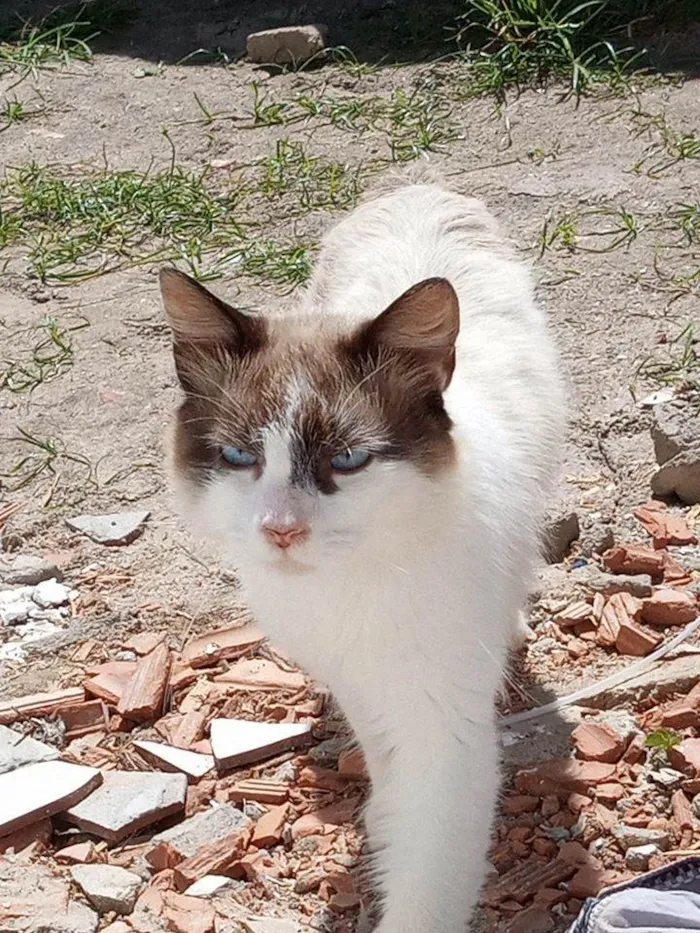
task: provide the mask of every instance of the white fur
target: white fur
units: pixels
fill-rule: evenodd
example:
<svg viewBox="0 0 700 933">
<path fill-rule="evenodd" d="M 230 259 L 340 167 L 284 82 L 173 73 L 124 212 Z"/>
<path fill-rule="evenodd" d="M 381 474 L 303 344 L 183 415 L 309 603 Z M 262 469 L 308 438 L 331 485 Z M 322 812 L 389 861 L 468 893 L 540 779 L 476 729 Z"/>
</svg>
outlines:
<svg viewBox="0 0 700 933">
<path fill-rule="evenodd" d="M 377 315 L 409 287 L 432 275 L 448 278 L 460 298 L 461 323 L 456 370 L 445 397 L 458 449 L 458 468 L 438 480 L 427 478 L 407 463 L 374 462 L 364 471 L 338 479 L 341 489 L 332 496 L 316 496 L 290 488 L 281 467 L 255 481 L 245 473 L 225 474 L 199 497 L 196 512 L 224 539 L 229 556 L 239 569 L 248 603 L 266 631 L 318 680 L 328 683 L 347 715 L 365 751 L 374 787 L 366 816 L 385 908 L 377 933 L 464 933 L 482 883 L 498 784 L 498 752 L 494 708 L 510 638 L 516 635 L 530 567 L 538 552 L 538 525 L 563 429 L 562 394 L 556 360 L 543 315 L 533 302 L 528 271 L 515 260 L 481 203 L 431 185 L 411 185 L 366 203 L 331 231 L 298 314 L 340 318 L 344 329 Z M 272 512 L 302 519 L 312 527 L 308 541 L 283 558 L 258 533 L 262 517 Z M 280 432 L 269 436 L 265 451 L 286 467 Z"/>
</svg>

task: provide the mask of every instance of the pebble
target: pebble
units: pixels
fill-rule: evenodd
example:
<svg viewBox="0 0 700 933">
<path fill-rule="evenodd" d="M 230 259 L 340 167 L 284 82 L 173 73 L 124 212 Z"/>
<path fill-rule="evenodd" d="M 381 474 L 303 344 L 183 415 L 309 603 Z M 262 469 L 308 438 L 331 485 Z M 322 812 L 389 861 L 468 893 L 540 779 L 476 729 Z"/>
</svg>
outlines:
<svg viewBox="0 0 700 933">
<path fill-rule="evenodd" d="M 635 871 L 647 871 L 651 857 L 660 853 L 661 849 L 653 843 L 643 845 L 632 846 L 628 849 L 625 855 L 625 863 L 628 868 Z"/>
<path fill-rule="evenodd" d="M 130 914 L 133 910 L 138 893 L 143 883 L 139 876 L 118 866 L 99 864 L 74 866 L 71 870 L 71 875 L 93 906 L 101 915 L 111 912 L 121 915 Z"/>
<path fill-rule="evenodd" d="M 41 607 L 45 609 L 62 606 L 69 602 L 71 592 L 69 588 L 52 577 L 52 579 L 40 582 L 35 588 L 32 595 L 33 601 Z"/>
<path fill-rule="evenodd" d="M 671 841 L 670 835 L 666 832 L 662 830 L 639 827 L 631 827 L 624 824 L 618 824 L 611 829 L 613 835 L 625 852 L 630 848 L 650 845 L 654 845 L 664 851 L 669 848 Z"/>
</svg>

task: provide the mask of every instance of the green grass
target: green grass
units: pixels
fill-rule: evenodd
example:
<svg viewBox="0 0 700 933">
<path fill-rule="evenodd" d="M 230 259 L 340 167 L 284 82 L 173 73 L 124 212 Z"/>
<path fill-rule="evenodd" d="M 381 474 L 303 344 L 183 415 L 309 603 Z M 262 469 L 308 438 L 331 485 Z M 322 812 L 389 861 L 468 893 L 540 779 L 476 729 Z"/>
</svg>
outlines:
<svg viewBox="0 0 700 933">
<path fill-rule="evenodd" d="M 656 137 L 632 167 L 632 171 L 638 174 L 643 173 L 652 178 L 660 178 L 670 169 L 681 163 L 700 159 L 700 137 L 692 133 L 680 132 L 670 125 L 664 113 L 651 114 L 641 111 L 635 111 L 633 118 L 637 126 L 637 135 L 647 133 Z"/>
<path fill-rule="evenodd" d="M 296 212 L 306 213 L 315 210 L 348 210 L 356 204 L 362 184 L 363 172 L 361 166 L 352 169 L 347 165 L 308 155 L 300 142 L 283 139 L 277 141 L 274 153 L 262 162 L 256 182 L 256 188 L 265 198 L 274 199 L 290 196 Z"/>
<path fill-rule="evenodd" d="M 463 14 L 459 17 L 457 38 L 471 72 L 471 79 L 466 88 L 467 93 L 504 93 L 508 88 L 535 84 L 544 85 L 553 81 L 567 84 L 571 92 L 581 94 L 603 85 L 612 90 L 624 89 L 628 85 L 631 74 L 648 63 L 644 46 L 635 36 L 635 27 L 641 24 L 665 23 L 694 15 L 692 0 L 679 3 L 672 0 L 468 0 Z"/>
<path fill-rule="evenodd" d="M 666 752 L 682 743 L 682 736 L 674 731 L 666 729 L 660 729 L 646 736 L 645 744 L 647 748 L 660 750 Z"/>
<path fill-rule="evenodd" d="M 680 331 L 678 335 L 664 344 L 660 345 L 654 353 L 643 360 L 637 368 L 637 375 L 658 386 L 668 385 L 691 388 L 695 390 L 700 389 L 700 346 L 695 325 L 690 323 Z"/>
<path fill-rule="evenodd" d="M 88 322 L 83 319 L 74 324 L 64 325 L 54 318 L 48 318 L 43 324 L 31 329 L 38 339 L 23 359 L 0 359 L 0 389 L 5 389 L 15 394 L 28 394 L 40 385 L 51 381 L 73 366 L 73 347 L 72 334 L 88 326 Z M 5 336 L 4 343 L 6 347 L 16 334 Z"/>
<path fill-rule="evenodd" d="M 61 460 L 76 464 L 87 471 L 85 481 L 93 483 L 93 467 L 89 460 L 84 456 L 70 452 L 60 440 L 53 438 L 44 438 L 34 435 L 19 426 L 16 437 L 3 438 L 3 444 L 13 443 L 20 444 L 25 451 L 9 471 L 0 474 L 3 484 L 3 488 L 12 493 L 22 490 L 39 478 L 47 474 L 55 476 Z"/>
<path fill-rule="evenodd" d="M 37 22 L 28 21 L 7 27 L 0 34 L 0 74 L 8 71 L 36 74 L 41 68 L 67 66 L 75 62 L 92 61 L 92 43 L 99 35 L 122 28 L 135 18 L 135 9 L 132 5 L 115 0 L 93 0 L 89 3 L 75 3 L 57 8 L 53 13 Z"/>
<path fill-rule="evenodd" d="M 241 194 L 237 191 L 215 192 L 208 186 L 206 173 L 192 173 L 177 167 L 157 172 L 110 171 L 61 173 L 32 164 L 26 167 L 10 171 L 0 186 L 0 245 L 23 247 L 32 273 L 44 282 L 68 283 L 140 263 L 179 258 L 198 262 L 205 251 L 218 247 L 229 247 L 242 239 L 242 232 L 233 215 Z"/>
<path fill-rule="evenodd" d="M 564 249 L 570 252 L 609 253 L 621 248 L 628 248 L 637 238 L 642 229 L 638 217 L 621 207 L 616 209 L 610 208 L 600 208 L 570 211 L 557 219 L 552 212 L 546 217 L 538 238 L 539 256 L 543 256 L 546 251 L 552 249 Z"/>
</svg>

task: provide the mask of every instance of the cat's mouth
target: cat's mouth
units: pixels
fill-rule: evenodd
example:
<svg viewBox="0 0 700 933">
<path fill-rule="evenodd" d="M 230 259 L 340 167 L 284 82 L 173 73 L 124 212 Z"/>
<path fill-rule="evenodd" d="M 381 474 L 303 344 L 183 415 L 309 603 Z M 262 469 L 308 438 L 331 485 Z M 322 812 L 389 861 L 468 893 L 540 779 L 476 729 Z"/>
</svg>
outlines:
<svg viewBox="0 0 700 933">
<path fill-rule="evenodd" d="M 311 572 L 315 569 L 311 564 L 301 561 L 287 551 L 279 552 L 276 558 L 269 561 L 270 566 L 284 574 L 289 575 L 303 575 Z"/>
</svg>

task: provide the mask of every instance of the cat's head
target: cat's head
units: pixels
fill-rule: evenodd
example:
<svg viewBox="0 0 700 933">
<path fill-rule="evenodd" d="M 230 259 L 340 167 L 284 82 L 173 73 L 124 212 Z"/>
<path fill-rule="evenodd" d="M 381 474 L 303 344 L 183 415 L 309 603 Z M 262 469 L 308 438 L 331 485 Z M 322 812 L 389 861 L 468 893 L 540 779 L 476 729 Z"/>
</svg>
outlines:
<svg viewBox="0 0 700 933">
<path fill-rule="evenodd" d="M 458 297 L 446 279 L 429 279 L 411 288 L 372 321 L 352 326 L 321 314 L 277 321 L 247 314 L 224 303 L 187 276 L 169 268 L 161 274 L 162 295 L 174 338 L 175 366 L 185 396 L 177 414 L 173 462 L 185 511 L 202 527 L 217 533 L 230 557 L 243 571 L 250 561 L 294 573 L 312 570 L 371 542 L 380 550 L 395 534 L 412 536 L 421 493 L 454 464 L 454 449 L 442 396 L 453 374 L 459 319 Z"/>
</svg>

